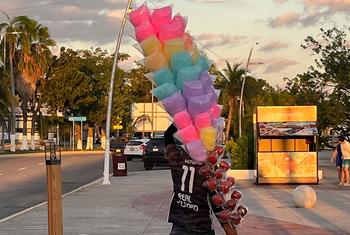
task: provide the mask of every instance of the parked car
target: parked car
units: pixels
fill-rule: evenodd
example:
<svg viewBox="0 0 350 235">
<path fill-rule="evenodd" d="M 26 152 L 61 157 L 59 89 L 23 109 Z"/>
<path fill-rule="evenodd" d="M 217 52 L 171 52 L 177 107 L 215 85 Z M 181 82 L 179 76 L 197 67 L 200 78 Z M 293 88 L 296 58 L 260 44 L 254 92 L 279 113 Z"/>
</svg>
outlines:
<svg viewBox="0 0 350 235">
<path fill-rule="evenodd" d="M 111 140 L 110 143 L 110 150 L 111 152 L 122 153 L 124 150 L 126 146 L 126 143 L 122 141 L 118 140 Z"/>
<path fill-rule="evenodd" d="M 146 147 L 146 145 L 149 140 L 150 139 L 139 139 L 137 140 L 132 140 L 127 143 L 124 150 L 124 155 L 127 156 L 127 160 L 129 161 L 133 159 L 131 158 L 137 157 L 142 158 L 144 155 Z"/>
<path fill-rule="evenodd" d="M 168 165 L 168 162 L 165 153 L 165 147 L 164 138 L 161 138 L 157 137 L 155 138 L 151 138 L 149 142 L 147 144 L 145 154 L 143 157 L 144 167 L 147 170 L 152 170 L 152 169 L 155 164 L 158 165 Z"/>
</svg>

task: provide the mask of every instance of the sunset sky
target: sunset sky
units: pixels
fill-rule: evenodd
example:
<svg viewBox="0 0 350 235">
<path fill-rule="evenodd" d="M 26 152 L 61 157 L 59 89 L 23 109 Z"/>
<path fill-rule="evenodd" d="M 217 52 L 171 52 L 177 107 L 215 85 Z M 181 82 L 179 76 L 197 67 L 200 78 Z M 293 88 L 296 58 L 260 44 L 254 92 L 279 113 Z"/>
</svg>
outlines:
<svg viewBox="0 0 350 235">
<path fill-rule="evenodd" d="M 350 20 L 350 0 L 179 0 L 175 1 L 147 1 L 149 8 L 161 7 L 170 4 L 174 4 L 174 13 L 178 12 L 188 17 L 187 29 L 194 38 L 206 47 L 199 46 L 219 68 L 225 68 L 225 59 L 232 63 L 240 63 L 245 64 L 251 47 L 258 41 L 258 46 L 254 48 L 250 70 L 255 77 L 267 80 L 272 85 L 284 86 L 283 77 L 292 77 L 299 73 L 305 72 L 313 62 L 310 51 L 303 50 L 300 46 L 308 35 L 319 36 L 319 27 L 330 28 L 335 25 L 343 29 Z M 116 37 L 127 0 L 48 0 L 44 1 L 28 0 L 0 0 L 0 10 L 6 12 L 11 16 L 26 15 L 49 27 L 52 36 L 58 43 L 57 51 L 60 46 L 79 48 L 101 47 L 113 51 Z M 123 65 L 129 68 L 133 66 L 133 61 L 141 59 L 142 55 L 132 46 L 135 42 L 127 35 L 132 33 L 132 27 L 128 23 L 124 38 L 121 51 L 131 55 L 131 60 Z M 139 6 L 144 1 L 134 1 L 133 7 Z M 4 21 L 5 17 L 1 16 L 0 21 Z"/>
</svg>

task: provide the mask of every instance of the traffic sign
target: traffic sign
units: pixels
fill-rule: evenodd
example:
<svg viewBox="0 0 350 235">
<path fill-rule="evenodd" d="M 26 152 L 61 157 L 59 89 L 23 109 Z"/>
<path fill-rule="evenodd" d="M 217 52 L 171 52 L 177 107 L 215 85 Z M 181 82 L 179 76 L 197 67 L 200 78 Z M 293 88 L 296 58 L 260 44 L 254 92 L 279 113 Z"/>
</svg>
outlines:
<svg viewBox="0 0 350 235">
<path fill-rule="evenodd" d="M 69 121 L 78 121 L 76 122 L 82 121 L 86 121 L 86 117 L 69 117 Z"/>
<path fill-rule="evenodd" d="M 121 125 L 113 125 L 113 129 L 119 130 L 123 129 L 123 126 Z"/>
</svg>

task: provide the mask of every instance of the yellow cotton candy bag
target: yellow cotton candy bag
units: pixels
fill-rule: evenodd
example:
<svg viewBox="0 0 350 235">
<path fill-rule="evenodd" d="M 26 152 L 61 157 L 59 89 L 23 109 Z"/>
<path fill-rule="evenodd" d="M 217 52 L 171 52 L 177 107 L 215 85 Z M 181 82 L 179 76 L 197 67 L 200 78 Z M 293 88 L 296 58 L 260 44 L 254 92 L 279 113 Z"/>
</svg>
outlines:
<svg viewBox="0 0 350 235">
<path fill-rule="evenodd" d="M 192 63 L 195 64 L 197 63 L 200 56 L 200 52 L 196 45 L 197 44 L 193 44 L 192 46 L 187 49 L 186 49 L 192 56 Z"/>
<path fill-rule="evenodd" d="M 171 59 L 172 55 L 178 52 L 180 52 L 185 50 L 184 39 L 182 38 L 175 38 L 177 39 L 172 39 L 164 42 L 164 52 L 165 56 L 169 59 Z"/>
<path fill-rule="evenodd" d="M 151 55 L 153 53 L 157 51 L 162 51 L 162 44 L 159 40 L 155 35 L 152 36 L 144 40 L 140 43 L 143 53 L 146 56 Z"/>
<path fill-rule="evenodd" d="M 198 131 L 200 132 L 200 137 L 206 150 L 209 151 L 211 151 L 215 149 L 216 142 L 217 130 L 213 127 L 208 127 L 204 128 L 202 128 Z"/>
<path fill-rule="evenodd" d="M 169 63 L 168 61 L 162 52 L 163 51 L 157 51 L 148 56 L 144 59 L 144 64 L 147 69 L 151 71 L 155 71 L 159 70 L 163 68 L 167 68 L 169 67 Z"/>
</svg>

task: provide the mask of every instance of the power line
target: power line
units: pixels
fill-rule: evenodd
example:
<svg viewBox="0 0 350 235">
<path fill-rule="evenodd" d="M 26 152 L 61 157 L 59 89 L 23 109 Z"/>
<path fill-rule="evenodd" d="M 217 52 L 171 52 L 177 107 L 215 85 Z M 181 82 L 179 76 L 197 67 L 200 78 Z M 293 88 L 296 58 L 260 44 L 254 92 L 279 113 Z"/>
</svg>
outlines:
<svg viewBox="0 0 350 235">
<path fill-rule="evenodd" d="M 77 0 L 63 0 L 61 1 L 51 2 L 39 4 L 34 5 L 30 6 L 14 8 L 7 9 L 1 10 L 4 11 L 13 11 L 29 9 L 41 7 L 47 6 L 54 5 L 76 1 Z"/>
</svg>

